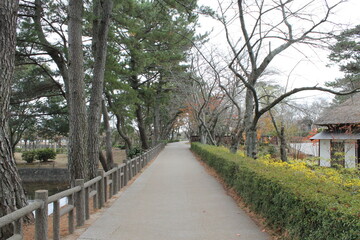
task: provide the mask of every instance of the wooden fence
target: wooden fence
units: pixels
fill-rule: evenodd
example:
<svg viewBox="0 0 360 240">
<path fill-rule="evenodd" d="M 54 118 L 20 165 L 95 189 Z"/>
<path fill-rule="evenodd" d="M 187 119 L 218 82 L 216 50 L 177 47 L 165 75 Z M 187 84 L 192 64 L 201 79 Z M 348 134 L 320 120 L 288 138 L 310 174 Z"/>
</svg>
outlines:
<svg viewBox="0 0 360 240">
<path fill-rule="evenodd" d="M 74 187 L 48 197 L 48 190 L 37 190 L 35 193 L 35 201 L 26 206 L 0 218 L 0 228 L 13 223 L 14 231 L 14 235 L 7 240 L 19 240 L 23 239 L 22 228 L 22 218 L 27 215 L 35 211 L 35 240 L 48 240 L 48 204 L 53 203 L 53 239 L 56 240 L 60 239 L 60 217 L 68 213 L 69 234 L 73 233 L 75 229 L 75 220 L 76 226 L 80 226 L 84 225 L 85 221 L 90 218 L 90 211 L 89 209 L 90 199 L 93 198 L 93 208 L 102 208 L 105 202 L 119 191 L 152 159 L 164 148 L 165 144 L 161 143 L 145 152 L 141 155 L 130 160 L 126 160 L 123 164 L 117 166 L 106 172 L 102 170 L 98 170 L 98 176 L 86 182 L 82 179 L 77 179 Z M 68 204 L 60 209 L 60 199 L 68 197 Z M 76 219 L 74 217 L 74 212 L 76 212 Z"/>
</svg>

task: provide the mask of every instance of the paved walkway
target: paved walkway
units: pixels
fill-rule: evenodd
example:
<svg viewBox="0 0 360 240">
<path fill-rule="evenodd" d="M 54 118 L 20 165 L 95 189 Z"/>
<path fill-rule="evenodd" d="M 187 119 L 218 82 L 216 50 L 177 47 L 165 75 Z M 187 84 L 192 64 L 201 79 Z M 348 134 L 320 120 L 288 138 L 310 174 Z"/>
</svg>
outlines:
<svg viewBox="0 0 360 240">
<path fill-rule="evenodd" d="M 119 199 L 80 236 L 79 240 L 190 240 L 264 240 L 270 238 L 267 234 L 262 232 L 256 225 L 236 204 L 233 199 L 228 196 L 222 186 L 212 177 L 208 175 L 189 150 L 189 145 L 184 143 L 171 143 L 166 147 L 148 169 L 125 191 L 120 195 Z"/>
</svg>

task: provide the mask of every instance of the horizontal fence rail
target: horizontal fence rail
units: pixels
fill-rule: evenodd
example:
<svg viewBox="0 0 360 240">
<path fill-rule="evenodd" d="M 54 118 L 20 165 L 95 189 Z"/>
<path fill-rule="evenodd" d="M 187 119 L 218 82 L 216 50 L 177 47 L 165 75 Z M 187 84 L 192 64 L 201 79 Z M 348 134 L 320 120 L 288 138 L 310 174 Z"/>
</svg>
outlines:
<svg viewBox="0 0 360 240">
<path fill-rule="evenodd" d="M 115 165 L 112 169 L 106 172 L 102 170 L 98 170 L 98 176 L 86 182 L 82 179 L 77 179 L 74 187 L 50 196 L 47 190 L 37 190 L 35 193 L 35 201 L 26 206 L 0 218 L 0 228 L 12 223 L 14 230 L 14 235 L 7 240 L 23 240 L 22 227 L 23 217 L 35 211 L 35 240 L 48 240 L 48 204 L 53 204 L 53 240 L 60 240 L 60 217 L 68 214 L 68 228 L 70 234 L 74 232 L 75 226 L 83 226 L 86 220 L 90 219 L 90 199 L 92 199 L 94 209 L 101 209 L 107 201 L 109 199 L 118 192 L 154 158 L 164 148 L 165 144 L 161 143 L 149 149 L 141 155 L 129 160 L 125 160 L 123 164 L 119 165 Z M 60 208 L 60 199 L 67 197 L 68 201 L 66 206 Z"/>
</svg>

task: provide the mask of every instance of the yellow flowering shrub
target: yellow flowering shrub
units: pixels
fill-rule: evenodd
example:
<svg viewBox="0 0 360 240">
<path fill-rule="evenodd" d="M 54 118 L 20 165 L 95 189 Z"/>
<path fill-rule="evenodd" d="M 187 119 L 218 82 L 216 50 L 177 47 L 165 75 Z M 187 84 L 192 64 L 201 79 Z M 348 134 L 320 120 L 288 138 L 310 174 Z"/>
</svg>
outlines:
<svg viewBox="0 0 360 240">
<path fill-rule="evenodd" d="M 346 190 L 350 191 L 353 193 L 360 194 L 360 179 L 359 170 L 353 169 L 348 170 L 331 168 L 327 167 L 317 167 L 311 166 L 310 168 L 306 161 L 296 160 L 291 160 L 288 162 L 283 162 L 278 159 L 271 158 L 270 154 L 262 156 L 257 160 L 267 166 L 271 166 L 277 168 L 284 168 L 298 173 L 302 173 L 306 177 L 310 179 L 333 183 L 338 185 Z M 245 153 L 241 153 L 242 156 Z"/>
</svg>

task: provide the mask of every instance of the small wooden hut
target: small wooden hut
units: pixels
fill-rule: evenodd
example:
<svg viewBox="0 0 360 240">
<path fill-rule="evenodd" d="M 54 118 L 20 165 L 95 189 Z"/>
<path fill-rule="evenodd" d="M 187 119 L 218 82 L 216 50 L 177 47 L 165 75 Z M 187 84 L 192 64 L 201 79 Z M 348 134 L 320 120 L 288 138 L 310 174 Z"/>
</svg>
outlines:
<svg viewBox="0 0 360 240">
<path fill-rule="evenodd" d="M 313 140 L 319 140 L 319 146 L 320 166 L 325 166 L 330 167 L 336 164 L 341 165 L 347 168 L 353 168 L 357 167 L 359 163 L 360 141 L 360 93 L 351 96 L 348 100 L 337 106 L 327 109 L 321 117 L 315 121 L 315 125 L 327 127 L 327 129 L 317 134 L 310 139 Z"/>
</svg>

